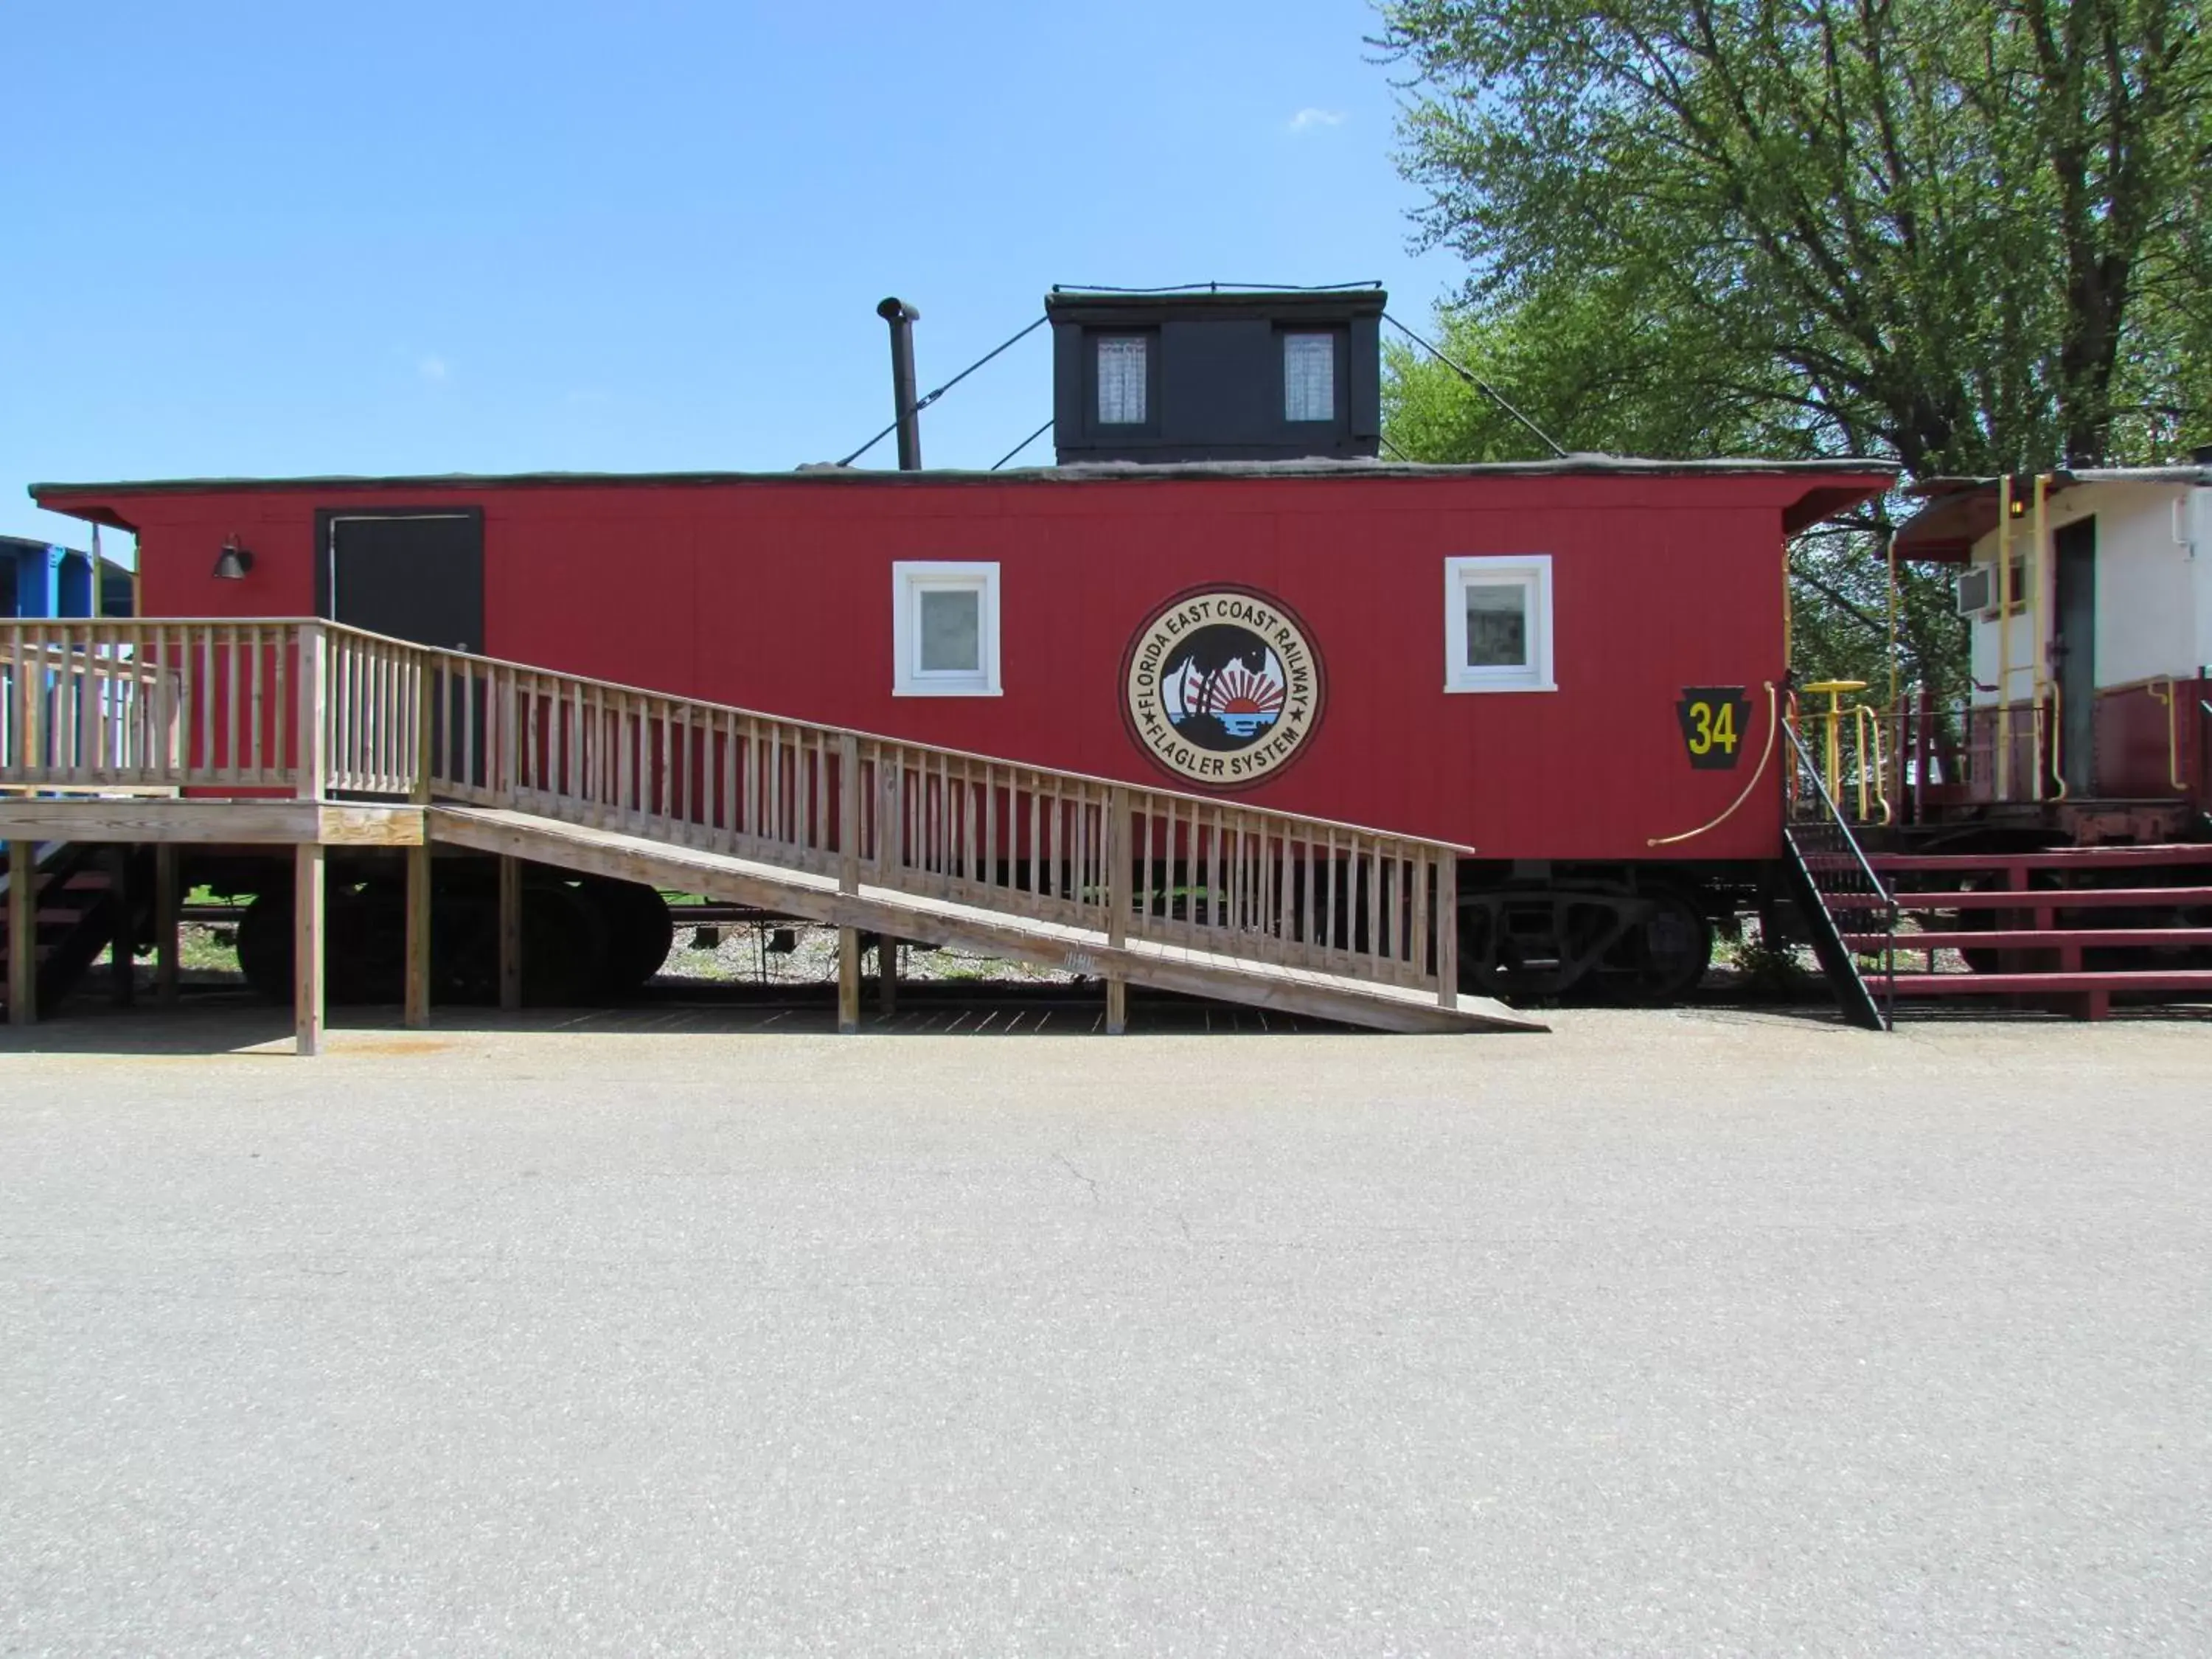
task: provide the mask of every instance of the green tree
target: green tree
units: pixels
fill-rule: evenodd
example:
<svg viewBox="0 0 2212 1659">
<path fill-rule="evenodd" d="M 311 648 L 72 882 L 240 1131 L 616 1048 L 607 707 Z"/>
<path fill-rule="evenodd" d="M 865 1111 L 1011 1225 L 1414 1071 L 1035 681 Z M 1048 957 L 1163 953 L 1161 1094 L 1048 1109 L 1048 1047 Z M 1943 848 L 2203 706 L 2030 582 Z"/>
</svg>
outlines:
<svg viewBox="0 0 2212 1659">
<path fill-rule="evenodd" d="M 1445 323 L 1449 342 L 1567 446 L 1661 454 L 1888 455 L 1917 477 L 2162 459 L 2212 429 L 2212 242 L 2206 214 L 2212 156 L 2212 51 L 2195 0 L 1393 0 L 1378 44 L 1407 78 L 1401 166 L 1430 191 L 1421 234 L 1467 255 L 1470 276 Z M 1531 452 L 1528 434 L 1440 366 L 1395 353 L 1387 430 L 1394 447 L 1425 459 L 1497 459 Z M 1800 549 L 1801 620 L 1848 655 L 1887 607 L 1876 572 L 1886 512 L 1857 539 L 1826 537 Z M 1908 584 L 1904 632 L 1932 678 L 1957 686 L 1957 634 L 1930 582 Z"/>
<path fill-rule="evenodd" d="M 1607 313 L 1594 304 L 1586 315 L 1562 307 L 1528 315 L 1482 316 L 1459 309 L 1443 318 L 1438 345 L 1457 364 L 1474 364 L 1550 434 L 1577 448 L 1619 453 L 1675 456 L 1751 455 L 1796 459 L 1844 453 L 1814 446 L 1807 429 L 1755 395 L 1757 387 L 1708 376 L 1695 398 L 1676 391 L 1698 360 L 1669 364 L 1683 337 L 1653 328 L 1630 338 L 1607 333 Z M 1860 678 L 1887 696 L 1891 625 L 1885 538 L 1893 526 L 1893 503 L 1881 502 L 1841 524 L 1818 527 L 1791 546 L 1793 660 L 1807 677 Z M 1510 460 L 1541 449 L 1526 428 L 1437 359 L 1401 343 L 1386 346 L 1385 428 L 1394 448 L 1412 459 L 1433 461 Z M 1905 678 L 1948 702 L 1966 691 L 1966 633 L 1954 614 L 1948 573 L 1900 567 L 1895 629 Z"/>
</svg>

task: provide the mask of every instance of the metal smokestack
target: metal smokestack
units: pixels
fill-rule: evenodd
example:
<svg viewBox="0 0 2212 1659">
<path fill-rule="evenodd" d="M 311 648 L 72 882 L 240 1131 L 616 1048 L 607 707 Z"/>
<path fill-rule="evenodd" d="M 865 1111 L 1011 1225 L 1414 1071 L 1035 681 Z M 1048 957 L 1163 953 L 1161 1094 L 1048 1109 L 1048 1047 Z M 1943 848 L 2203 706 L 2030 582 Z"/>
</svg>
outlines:
<svg viewBox="0 0 2212 1659">
<path fill-rule="evenodd" d="M 883 300 L 876 309 L 890 325 L 898 463 L 900 470 L 920 470 L 921 462 L 912 332 L 912 324 L 920 319 L 921 312 L 894 296 Z"/>
</svg>

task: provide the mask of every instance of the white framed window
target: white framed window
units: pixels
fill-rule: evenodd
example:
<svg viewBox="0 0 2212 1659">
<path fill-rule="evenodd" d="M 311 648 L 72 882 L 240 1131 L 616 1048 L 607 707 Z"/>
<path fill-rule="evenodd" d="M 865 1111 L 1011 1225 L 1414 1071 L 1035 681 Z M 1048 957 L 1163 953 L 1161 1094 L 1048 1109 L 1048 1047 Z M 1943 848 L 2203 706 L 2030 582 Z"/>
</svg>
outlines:
<svg viewBox="0 0 2212 1659">
<path fill-rule="evenodd" d="M 999 652 L 999 565 L 995 562 L 919 561 L 893 562 L 895 692 L 896 696 L 1000 696 Z"/>
<path fill-rule="evenodd" d="M 1334 380 L 1336 336 L 1332 332 L 1285 332 L 1282 337 L 1284 359 L 1285 419 L 1286 422 L 1334 421 L 1337 414 Z"/>
<path fill-rule="evenodd" d="M 1555 691 L 1553 660 L 1552 559 L 1547 554 L 1450 557 L 1445 560 L 1446 692 Z"/>
<path fill-rule="evenodd" d="M 1101 425 L 1142 425 L 1147 422 L 1148 336 L 1117 335 L 1097 337 L 1097 422 Z"/>
</svg>

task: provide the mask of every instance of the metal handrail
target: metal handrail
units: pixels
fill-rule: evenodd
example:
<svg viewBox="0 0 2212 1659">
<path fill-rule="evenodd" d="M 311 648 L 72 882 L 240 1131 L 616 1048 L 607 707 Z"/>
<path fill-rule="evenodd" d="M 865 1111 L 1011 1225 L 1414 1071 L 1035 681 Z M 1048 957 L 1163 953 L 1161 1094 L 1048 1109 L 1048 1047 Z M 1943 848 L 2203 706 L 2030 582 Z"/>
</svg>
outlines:
<svg viewBox="0 0 2212 1659">
<path fill-rule="evenodd" d="M 2165 678 L 2147 683 L 2145 689 L 2148 695 L 2166 708 L 2168 744 L 2168 782 L 2176 794 L 2185 794 L 2188 787 L 2179 775 L 2179 752 L 2178 726 L 2179 696 L 2174 678 Z"/>
<path fill-rule="evenodd" d="M 2063 802 L 2069 799 L 2070 790 L 2063 768 L 2064 707 L 2063 686 L 2057 680 L 2045 681 L 2045 690 L 2050 694 L 2051 718 L 2047 733 L 2051 756 L 2050 769 L 2054 783 L 2053 801 Z"/>
<path fill-rule="evenodd" d="M 1886 894 L 1887 890 L 1865 855 L 1856 838 L 1850 834 L 1849 825 L 1814 769 L 1810 773 L 1817 797 L 1831 818 L 1841 830 L 1861 872 L 1878 890 Z M 1812 757 L 1793 731 L 1790 735 L 1802 763 L 1809 769 L 1814 768 Z"/>
<path fill-rule="evenodd" d="M 1881 716 L 1872 706 L 1862 703 L 1851 706 L 1855 719 L 1855 735 L 1859 745 L 1858 811 L 1861 820 L 1867 818 L 1870 754 L 1873 799 L 1881 810 L 1881 825 L 1887 828 L 1893 822 L 1893 811 L 1886 792 L 1887 767 L 1882 751 L 1880 727 Z"/>
<path fill-rule="evenodd" d="M 1787 731 L 1796 756 L 1798 770 L 1810 780 L 1814 798 L 1826 812 L 1824 827 L 1833 828 L 1874 896 L 1879 899 L 1884 942 L 1882 952 L 1884 988 L 1881 1012 L 1885 1029 L 1893 1029 L 1896 968 L 1896 933 L 1899 908 L 1895 894 L 1876 872 L 1820 776 L 1816 763 L 1796 732 L 1792 728 Z M 1850 970 L 1864 987 L 1864 976 L 1858 974 L 1854 952 L 1846 948 L 1845 954 Z"/>
</svg>

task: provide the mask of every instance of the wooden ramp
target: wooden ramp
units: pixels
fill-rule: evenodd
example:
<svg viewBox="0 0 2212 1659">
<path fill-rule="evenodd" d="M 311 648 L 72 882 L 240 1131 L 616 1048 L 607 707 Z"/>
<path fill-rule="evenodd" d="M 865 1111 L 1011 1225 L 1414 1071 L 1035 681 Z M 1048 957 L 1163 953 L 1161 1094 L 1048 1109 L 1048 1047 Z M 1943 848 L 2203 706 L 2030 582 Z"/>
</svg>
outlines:
<svg viewBox="0 0 2212 1659">
<path fill-rule="evenodd" d="M 1491 999 L 1459 995 L 1448 1008 L 1426 992 L 1370 983 L 1351 977 L 1142 939 L 1109 944 L 1105 930 L 1057 924 L 863 884 L 853 893 L 841 892 L 837 881 L 743 859 L 510 811 L 436 806 L 428 817 L 431 841 L 633 881 L 911 942 L 958 948 L 1055 969 L 1399 1032 L 1545 1030 L 1541 1023 Z"/>
<path fill-rule="evenodd" d="M 66 840 L 260 842 L 295 846 L 300 1048 L 313 1051 L 321 1023 L 323 848 L 355 842 L 406 848 L 409 1021 L 427 1018 L 431 848 L 438 842 L 501 858 L 502 937 L 517 934 L 520 860 L 611 876 L 818 921 L 841 929 L 841 1024 L 855 1025 L 864 935 L 958 946 L 1097 977 L 1105 986 L 1108 1030 L 1121 1030 L 1129 983 L 1399 1031 L 1542 1030 L 1541 1023 L 1457 989 L 1457 845 L 893 739 L 406 643 L 316 621 L 154 621 L 0 624 L 0 835 Z"/>
</svg>

